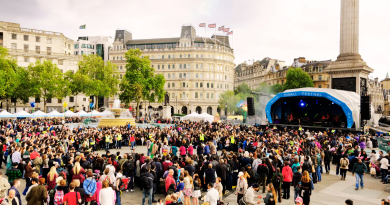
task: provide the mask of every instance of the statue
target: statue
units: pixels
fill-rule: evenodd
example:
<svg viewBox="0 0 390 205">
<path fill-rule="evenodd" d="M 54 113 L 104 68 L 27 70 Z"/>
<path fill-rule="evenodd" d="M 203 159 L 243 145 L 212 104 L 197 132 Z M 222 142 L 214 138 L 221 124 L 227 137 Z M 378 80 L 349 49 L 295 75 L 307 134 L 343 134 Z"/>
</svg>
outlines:
<svg viewBox="0 0 390 205">
<path fill-rule="evenodd" d="M 164 106 L 167 106 L 169 103 L 169 96 L 167 92 L 165 95 L 164 102 Z"/>
</svg>

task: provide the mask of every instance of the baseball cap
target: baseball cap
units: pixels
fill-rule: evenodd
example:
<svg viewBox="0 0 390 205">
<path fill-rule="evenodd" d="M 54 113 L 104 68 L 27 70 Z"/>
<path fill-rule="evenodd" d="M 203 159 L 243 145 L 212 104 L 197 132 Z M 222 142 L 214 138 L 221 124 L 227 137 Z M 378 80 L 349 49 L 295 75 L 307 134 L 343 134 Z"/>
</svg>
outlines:
<svg viewBox="0 0 390 205">
<path fill-rule="evenodd" d="M 239 172 L 238 177 L 245 175 L 243 173 L 243 172 Z"/>
<path fill-rule="evenodd" d="M 295 202 L 303 202 L 302 198 L 301 197 L 297 197 L 295 200 Z"/>
</svg>

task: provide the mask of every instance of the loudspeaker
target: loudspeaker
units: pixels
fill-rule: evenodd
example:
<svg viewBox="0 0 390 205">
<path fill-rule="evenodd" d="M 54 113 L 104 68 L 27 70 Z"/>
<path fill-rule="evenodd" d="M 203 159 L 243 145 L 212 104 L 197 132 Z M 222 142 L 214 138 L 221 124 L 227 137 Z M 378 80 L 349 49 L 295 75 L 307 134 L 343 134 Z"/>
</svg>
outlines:
<svg viewBox="0 0 390 205">
<path fill-rule="evenodd" d="M 360 106 L 361 112 L 360 110 L 361 114 L 361 119 L 364 120 L 370 120 L 371 118 L 371 111 L 370 100 L 370 96 L 361 96 L 361 102 Z"/>
<path fill-rule="evenodd" d="M 248 115 L 249 116 L 254 116 L 255 114 L 254 102 L 254 98 L 252 97 L 248 97 L 247 99 Z"/>
</svg>

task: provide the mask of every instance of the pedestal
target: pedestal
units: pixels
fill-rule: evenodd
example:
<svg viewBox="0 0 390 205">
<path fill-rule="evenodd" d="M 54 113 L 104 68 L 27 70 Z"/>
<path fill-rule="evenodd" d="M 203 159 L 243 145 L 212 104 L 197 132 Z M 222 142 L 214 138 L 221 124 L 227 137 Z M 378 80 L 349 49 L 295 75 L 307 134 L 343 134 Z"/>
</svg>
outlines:
<svg viewBox="0 0 390 205">
<path fill-rule="evenodd" d="M 163 106 L 163 118 L 166 119 L 171 119 L 172 118 L 171 115 L 171 107 L 169 106 Z"/>
</svg>

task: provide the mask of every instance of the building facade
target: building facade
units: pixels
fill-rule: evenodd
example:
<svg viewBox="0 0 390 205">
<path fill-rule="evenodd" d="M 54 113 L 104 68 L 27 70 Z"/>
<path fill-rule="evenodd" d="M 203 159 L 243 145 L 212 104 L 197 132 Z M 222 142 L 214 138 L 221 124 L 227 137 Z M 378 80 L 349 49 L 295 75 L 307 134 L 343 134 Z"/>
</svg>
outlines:
<svg viewBox="0 0 390 205">
<path fill-rule="evenodd" d="M 194 112 L 202 113 L 206 112 L 213 115 L 219 112 L 223 112 L 223 109 L 218 109 L 219 103 L 218 103 L 220 94 L 228 90 L 232 90 L 234 83 L 234 53 L 230 46 L 228 36 L 215 35 L 210 38 L 200 37 L 196 36 L 196 29 L 191 25 L 184 25 L 181 29 L 180 37 L 149 39 L 132 39 L 131 33 L 123 30 L 116 30 L 115 41 L 113 47 L 109 52 L 110 60 L 117 65 L 120 73 L 119 79 L 124 77 L 126 63 L 124 53 L 131 49 L 140 49 L 143 53 L 143 57 L 148 57 L 151 61 L 151 65 L 155 70 L 155 74 L 163 74 L 166 80 L 165 89 L 168 93 L 170 97 L 171 114 L 188 114 Z M 149 113 L 151 109 L 162 109 L 162 103 L 148 102 L 144 101 L 141 110 L 142 114 Z M 114 97 L 109 102 L 109 107 L 112 106 Z M 135 102 L 130 105 L 135 106 Z"/>
<path fill-rule="evenodd" d="M 77 55 L 81 55 L 86 54 L 84 55 L 94 54 L 92 55 L 97 54 L 102 57 L 103 61 L 108 61 L 109 59 L 109 55 L 108 57 L 109 50 L 112 46 L 113 40 L 113 38 L 108 36 L 82 36 L 84 37 L 79 37 L 77 41 L 74 41 L 74 54 Z"/>
<path fill-rule="evenodd" d="M 56 64 L 60 70 L 64 73 L 70 70 L 73 72 L 77 71 L 78 67 L 78 63 L 81 58 L 81 56 L 74 55 L 74 41 L 66 37 L 61 33 L 34 29 L 21 28 L 19 23 L 1 22 L 0 20 L 0 45 L 8 49 L 10 56 L 16 59 L 19 66 L 27 68 L 29 64 L 34 63 L 37 61 L 49 60 Z M 63 100 L 55 99 L 48 99 L 47 107 L 47 111 L 57 110 L 62 111 L 63 109 L 63 102 L 66 101 L 68 105 L 67 109 L 82 110 L 88 109 L 89 100 L 83 95 L 65 97 Z M 9 112 L 14 113 L 23 109 L 28 111 L 32 108 L 27 104 L 22 104 L 19 102 L 11 102 L 8 106 L 3 101 L 2 106 L 4 110 L 7 106 Z M 36 98 L 30 98 L 30 102 L 36 102 L 36 110 L 44 110 L 43 99 Z"/>
</svg>

